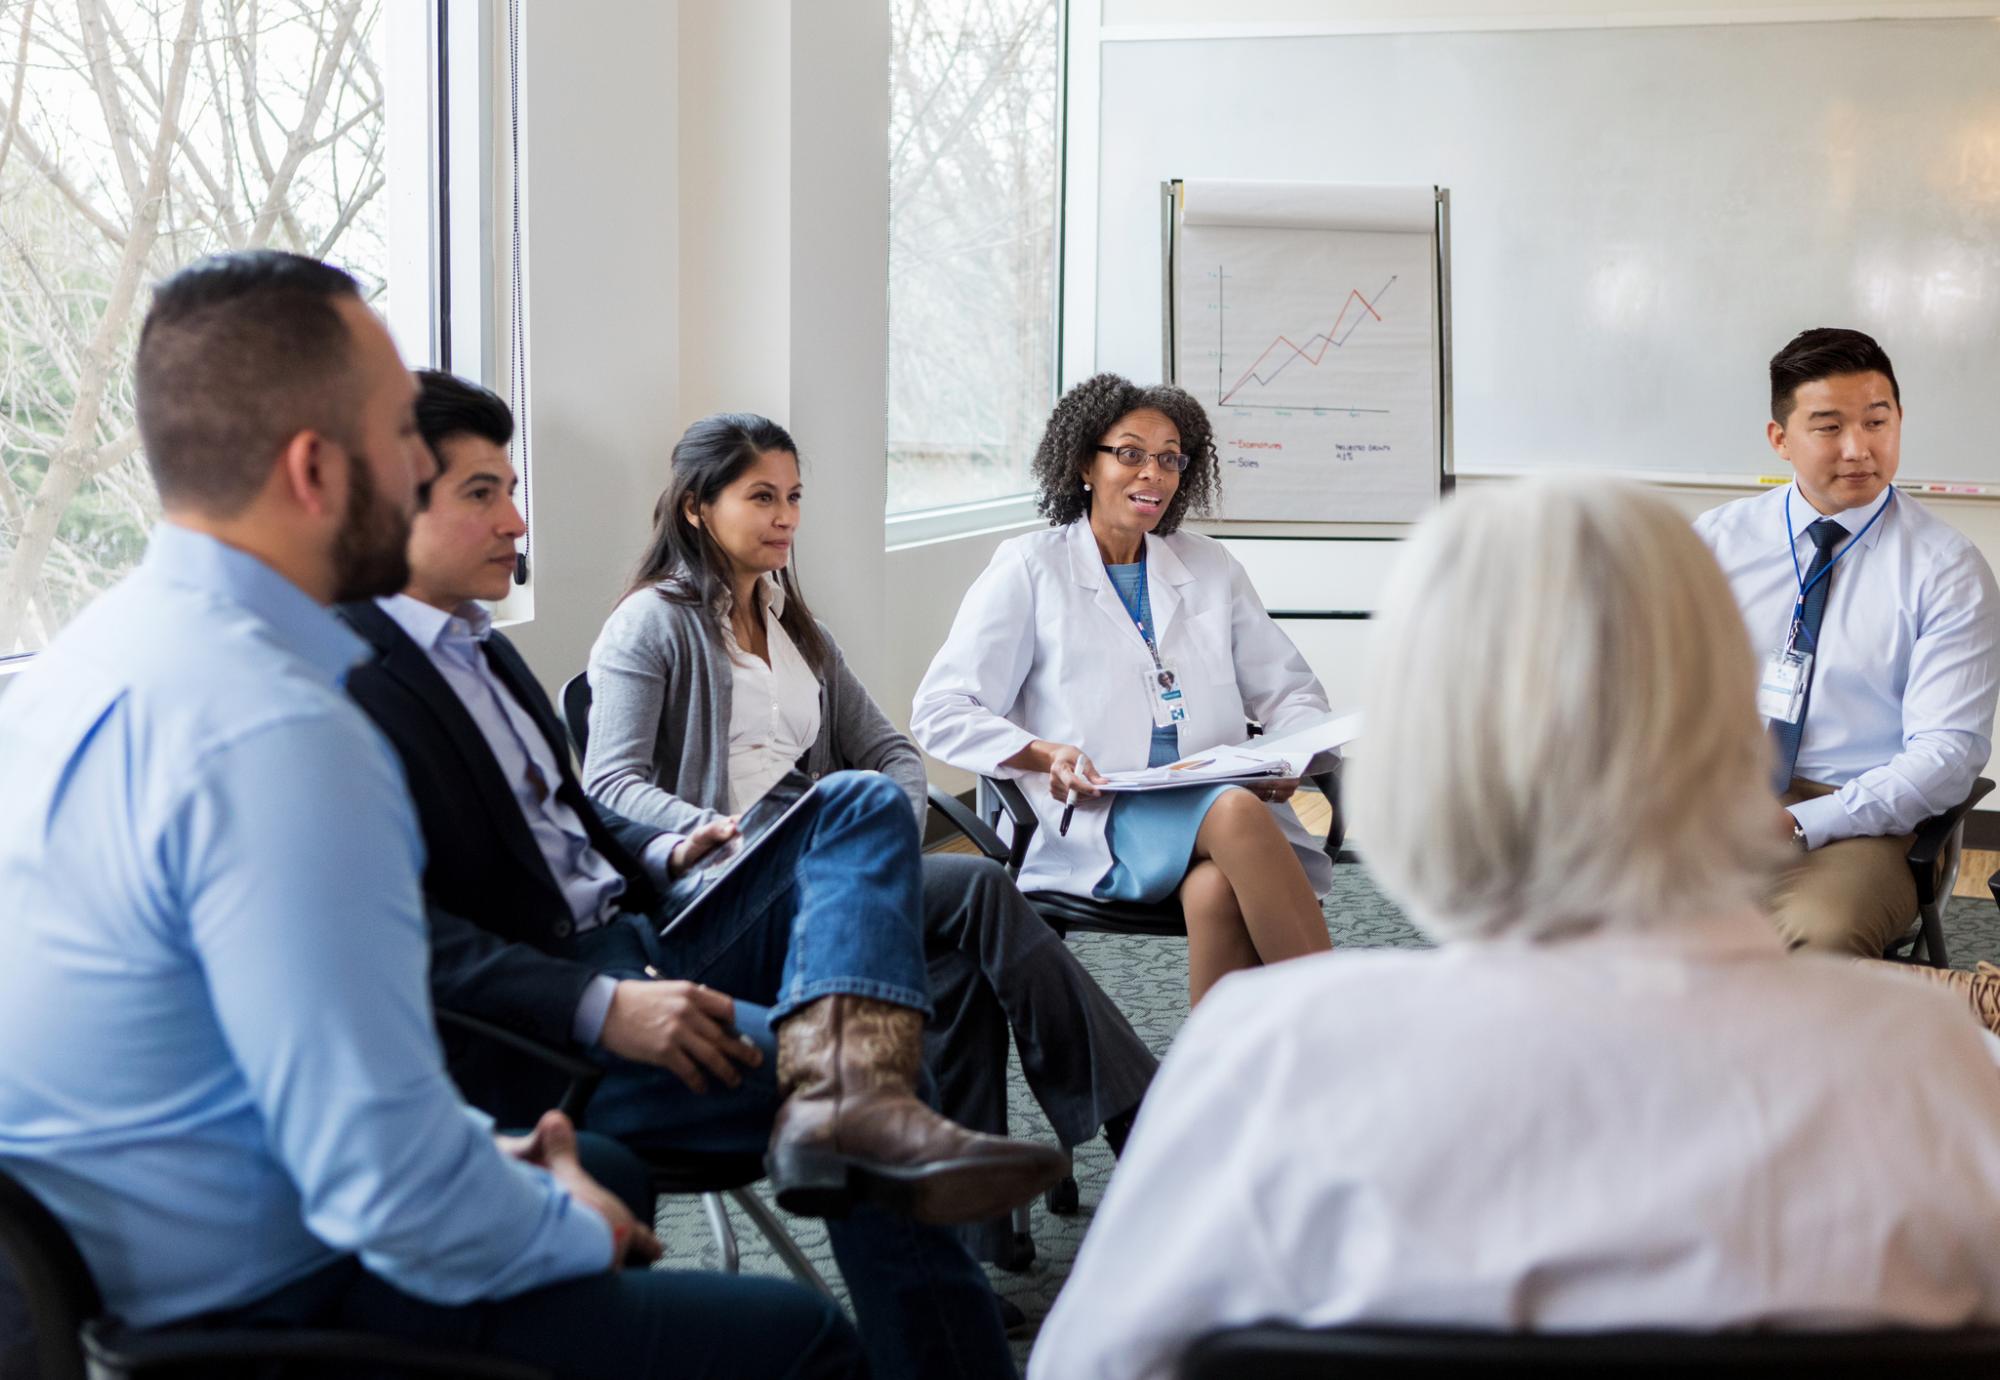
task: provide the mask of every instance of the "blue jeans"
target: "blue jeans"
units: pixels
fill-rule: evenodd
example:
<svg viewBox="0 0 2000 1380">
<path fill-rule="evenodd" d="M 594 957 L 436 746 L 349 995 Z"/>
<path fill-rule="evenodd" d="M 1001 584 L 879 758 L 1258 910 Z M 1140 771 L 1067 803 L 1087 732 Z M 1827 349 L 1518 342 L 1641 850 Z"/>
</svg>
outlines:
<svg viewBox="0 0 2000 1380">
<path fill-rule="evenodd" d="M 662 937 L 653 918 L 633 916 L 574 938 L 567 955 L 620 978 L 641 978 L 649 964 L 661 977 L 698 981 L 736 999 L 736 1027 L 764 1052 L 762 1066 L 742 1070 L 741 1086 L 694 1093 L 663 1068 L 600 1055 L 610 1070 L 587 1109 L 586 1125 L 640 1150 L 762 1152 L 779 1103 L 774 1025 L 801 1007 L 828 994 L 856 994 L 930 1012 L 921 921 L 921 853 L 910 804 L 899 788 L 878 773 L 841 772 L 825 777 L 780 833 L 765 842 L 760 866 L 741 868 L 705 899 L 699 916 Z M 990 1284 L 965 1248 L 950 1231 L 862 1205 L 827 1227 L 877 1380 L 1015 1375 Z"/>
<path fill-rule="evenodd" d="M 587 1276 L 493 1301 L 444 1306 L 413 1297 L 365 1270 L 353 1257 L 345 1257 L 250 1304 L 195 1320 L 181 1326 L 272 1328 L 336 1328 L 483 1352 L 538 1365 L 561 1375 L 611 1380 L 744 1380 L 846 1380 L 866 1374 L 865 1356 L 855 1331 L 835 1305 L 815 1293 L 785 1281 L 694 1272 L 629 1270 Z M 643 1165 L 618 1145 L 587 1133 L 579 1138 L 579 1152 L 587 1171 L 643 1218 L 650 1215 L 651 1192 Z"/>
<path fill-rule="evenodd" d="M 852 1326 L 832 1301 L 786 1280 L 710 1273 L 629 1269 L 587 1276 L 497 1300 L 452 1306 L 419 1300 L 369 1273 L 352 1257 L 344 1258 L 245 1308 L 199 1320 L 202 1326 L 297 1329 L 324 1328 L 372 1333 L 407 1341 L 459 1347 L 525 1362 L 579 1380 L 852 1380 L 870 1373 Z"/>
</svg>

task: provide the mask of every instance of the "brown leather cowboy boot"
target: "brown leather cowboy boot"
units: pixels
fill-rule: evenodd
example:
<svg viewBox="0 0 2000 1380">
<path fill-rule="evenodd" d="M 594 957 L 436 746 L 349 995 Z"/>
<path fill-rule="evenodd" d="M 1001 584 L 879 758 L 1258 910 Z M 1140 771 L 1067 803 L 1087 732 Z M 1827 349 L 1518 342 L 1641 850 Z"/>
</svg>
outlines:
<svg viewBox="0 0 2000 1380">
<path fill-rule="evenodd" d="M 1069 1172 L 1069 1155 L 1055 1147 L 969 1131 L 938 1114 L 916 1096 L 923 1018 L 915 1009 L 842 993 L 816 1000 L 777 1025 L 779 1091 L 782 1096 L 765 1161 L 778 1203 L 788 1211 L 807 1216 L 843 1216 L 855 1201 L 873 1201 L 928 1223 L 953 1224 L 994 1219 L 1049 1188 Z"/>
<path fill-rule="evenodd" d="M 2000 968 L 1983 959 L 1973 971 L 1938 969 L 1913 964 L 1904 970 L 1915 976 L 1921 976 L 1958 991 L 1968 1002 L 1975 1016 L 1986 1029 L 2000 1035 Z"/>
</svg>

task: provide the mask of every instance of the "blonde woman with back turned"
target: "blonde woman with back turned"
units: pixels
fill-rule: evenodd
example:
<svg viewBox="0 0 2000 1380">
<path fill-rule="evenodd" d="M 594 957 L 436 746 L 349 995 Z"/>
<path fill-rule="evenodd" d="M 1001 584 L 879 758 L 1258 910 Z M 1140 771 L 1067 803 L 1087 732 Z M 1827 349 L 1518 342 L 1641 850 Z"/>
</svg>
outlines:
<svg viewBox="0 0 2000 1380">
<path fill-rule="evenodd" d="M 1722 573 L 1684 520 L 1656 498 L 1610 483 L 1541 480 L 1454 499 L 1413 538 L 1388 592 L 1349 797 L 1372 872 L 1440 949 L 1347 951 L 1226 978 L 1191 1018 L 1160 1074 L 1066 1290 L 1041 1333 L 1031 1377 L 1165 1377 L 1196 1334 L 1265 1318 L 1552 1331 L 1630 1328 L 1950 1326 L 2000 1321 L 2000 1049 L 1948 993 L 1877 965 L 1788 953 L 1759 904 L 1787 850 L 1770 818 L 1769 750 L 1754 702 L 1757 666 Z"/>
</svg>

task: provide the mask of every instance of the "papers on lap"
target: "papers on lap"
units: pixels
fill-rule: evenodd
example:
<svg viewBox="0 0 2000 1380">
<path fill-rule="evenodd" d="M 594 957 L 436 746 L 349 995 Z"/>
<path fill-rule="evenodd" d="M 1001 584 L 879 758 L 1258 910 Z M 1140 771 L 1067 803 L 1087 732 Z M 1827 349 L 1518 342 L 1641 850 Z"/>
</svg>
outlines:
<svg viewBox="0 0 2000 1380">
<path fill-rule="evenodd" d="M 1161 767 L 1108 773 L 1100 789 L 1108 793 L 1147 791 L 1245 781 L 1298 778 L 1308 772 L 1313 759 L 1357 739 L 1361 729 L 1360 713 L 1335 716 L 1277 738 L 1254 738 L 1238 745 L 1210 749 Z"/>
</svg>

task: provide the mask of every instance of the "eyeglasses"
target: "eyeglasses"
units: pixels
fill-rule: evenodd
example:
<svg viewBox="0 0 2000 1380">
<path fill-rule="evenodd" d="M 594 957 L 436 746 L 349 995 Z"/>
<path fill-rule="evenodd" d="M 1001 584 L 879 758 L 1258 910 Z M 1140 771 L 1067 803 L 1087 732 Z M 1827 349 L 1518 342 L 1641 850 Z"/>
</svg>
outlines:
<svg viewBox="0 0 2000 1380">
<path fill-rule="evenodd" d="M 1149 457 L 1158 461 L 1163 468 L 1175 473 L 1184 472 L 1191 462 L 1191 457 L 1171 450 L 1152 454 L 1139 447 L 1131 446 L 1116 447 L 1100 444 L 1095 447 L 1096 451 L 1113 455 L 1119 463 L 1129 468 L 1139 468 Z"/>
</svg>

